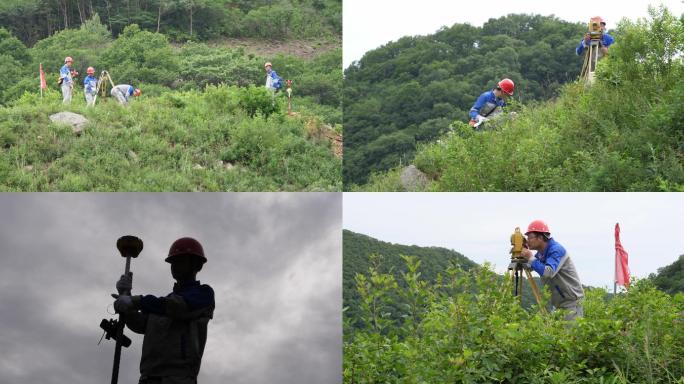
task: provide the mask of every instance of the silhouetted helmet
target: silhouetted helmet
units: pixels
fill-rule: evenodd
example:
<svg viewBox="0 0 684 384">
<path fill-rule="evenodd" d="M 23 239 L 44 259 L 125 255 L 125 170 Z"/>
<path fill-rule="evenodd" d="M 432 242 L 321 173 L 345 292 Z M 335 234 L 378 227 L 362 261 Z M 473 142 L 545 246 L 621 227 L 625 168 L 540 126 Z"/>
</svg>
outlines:
<svg viewBox="0 0 684 384">
<path fill-rule="evenodd" d="M 171 263 L 172 258 L 181 257 L 192 257 L 201 259 L 202 263 L 206 263 L 207 259 L 206 258 L 201 244 L 196 240 L 192 238 L 188 237 L 177 239 L 170 247 L 168 255 L 165 261 Z"/>
</svg>

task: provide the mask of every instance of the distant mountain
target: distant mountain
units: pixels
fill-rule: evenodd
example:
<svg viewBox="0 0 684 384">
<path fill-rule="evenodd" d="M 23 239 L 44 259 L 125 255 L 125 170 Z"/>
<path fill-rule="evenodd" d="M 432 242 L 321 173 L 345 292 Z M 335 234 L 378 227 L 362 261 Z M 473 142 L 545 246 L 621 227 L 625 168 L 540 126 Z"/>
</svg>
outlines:
<svg viewBox="0 0 684 384">
<path fill-rule="evenodd" d="M 412 245 L 404 245 L 385 242 L 366 235 L 347 230 L 343 230 L 343 304 L 347 309 L 344 317 L 351 319 L 353 327 L 360 327 L 358 320 L 359 295 L 357 291 L 355 277 L 357 273 L 368 276 L 371 265 L 371 254 L 380 255 L 381 259 L 378 264 L 379 273 L 392 273 L 399 285 L 403 285 L 402 273 L 407 271 L 406 263 L 401 256 L 412 256 L 421 261 L 419 270 L 421 274 L 420 279 L 432 283 L 436 281 L 438 274 L 444 276 L 448 266 L 457 266 L 467 272 L 474 272 L 480 265 L 469 259 L 459 252 L 441 247 L 423 247 Z M 522 305 L 527 308 L 535 303 L 529 283 L 523 281 Z M 534 279 L 538 287 L 542 289 L 542 284 L 538 276 L 534 272 Z M 398 310 L 392 313 L 399 313 L 402 311 Z"/>
<path fill-rule="evenodd" d="M 435 281 L 438 275 L 443 274 L 450 265 L 458 266 L 467 271 L 477 267 L 476 263 L 456 251 L 440 247 L 424 247 L 395 244 L 380 240 L 344 229 L 343 234 L 343 298 L 344 306 L 349 307 L 345 315 L 354 318 L 357 312 L 359 296 L 356 288 L 355 277 L 357 273 L 367 275 L 370 265 L 370 254 L 377 254 L 382 256 L 380 267 L 380 273 L 393 273 L 397 281 L 401 281 L 401 273 L 408 269 L 400 255 L 413 256 L 421 260 L 420 270 L 422 279 L 431 282 Z"/>
<path fill-rule="evenodd" d="M 680 255 L 678 260 L 671 264 L 662 268 L 659 268 L 656 274 L 652 274 L 648 277 L 653 281 L 657 288 L 669 294 L 673 295 L 680 292 L 684 292 L 684 255 Z"/>
</svg>

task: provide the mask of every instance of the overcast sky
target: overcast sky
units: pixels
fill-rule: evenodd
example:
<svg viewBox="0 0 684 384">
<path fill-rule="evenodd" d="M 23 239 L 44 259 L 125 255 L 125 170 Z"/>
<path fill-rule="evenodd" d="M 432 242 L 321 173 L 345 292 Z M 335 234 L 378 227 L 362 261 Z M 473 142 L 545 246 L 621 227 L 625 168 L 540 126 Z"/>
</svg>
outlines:
<svg viewBox="0 0 684 384">
<path fill-rule="evenodd" d="M 684 239 L 681 221 L 684 216 L 684 194 L 680 193 L 345 193 L 343 206 L 344 214 L 344 228 L 388 242 L 409 245 L 445 247 L 459 252 L 477 263 L 488 261 L 494 264 L 499 272 L 503 272 L 509 263 L 510 237 L 517 225 L 524 231 L 531 220 L 544 219 L 550 227 L 553 237 L 563 245 L 574 261 L 583 284 L 612 289 L 614 273 L 614 224 L 620 222 L 622 243 L 629 255 L 629 267 L 633 276 L 643 278 L 678 259 L 679 255 L 684 254 Z"/>
<path fill-rule="evenodd" d="M 105 340 L 98 347 L 100 319 L 111 317 L 111 292 L 126 263 L 114 246 L 118 237 L 130 233 L 144 240 L 144 249 L 138 258 L 132 260 L 133 294 L 167 295 L 173 288 L 169 265 L 163 261 L 170 245 L 178 237 L 195 236 L 203 245 L 208 261 L 197 277 L 202 282 L 212 286 L 216 296 L 216 309 L 209 331 L 199 382 L 205 384 L 313 383 L 341 383 L 341 193 L 208 194 L 115 194 L 93 193 L 61 194 L 2 193 L 0 197 L 0 242 L 2 246 L 0 276 L 0 383 L 82 384 L 109 383 L 115 343 Z M 119 383 L 138 383 L 142 336 L 126 330 L 134 345 L 123 349 Z"/>
<path fill-rule="evenodd" d="M 658 0 L 577 0 L 571 1 L 549 0 L 490 0 L 485 2 L 473 1 L 431 0 L 409 1 L 371 0 L 343 0 L 343 62 L 345 68 L 362 57 L 365 52 L 407 36 L 432 34 L 443 26 L 451 26 L 456 23 L 469 23 L 474 26 L 481 26 L 491 18 L 497 18 L 513 13 L 552 15 L 570 22 L 587 22 L 591 16 L 600 15 L 606 20 L 611 30 L 622 17 L 634 20 L 640 17 L 648 17 L 648 4 L 658 5 L 662 2 Z M 662 4 L 666 5 L 670 11 L 676 15 L 684 14 L 684 5 L 681 0 L 663 0 Z"/>
</svg>

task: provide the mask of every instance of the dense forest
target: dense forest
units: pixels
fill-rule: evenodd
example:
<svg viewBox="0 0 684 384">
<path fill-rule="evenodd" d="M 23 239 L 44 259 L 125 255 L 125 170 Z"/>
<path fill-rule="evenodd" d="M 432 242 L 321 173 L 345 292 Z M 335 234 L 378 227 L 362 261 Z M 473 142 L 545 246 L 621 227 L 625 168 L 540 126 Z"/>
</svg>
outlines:
<svg viewBox="0 0 684 384">
<path fill-rule="evenodd" d="M 76 27 L 60 30 L 28 46 L 6 29 L 0 28 L 0 44 L 7 81 L 0 83 L 0 191 L 247 191 L 292 190 L 333 191 L 342 189 L 340 151 L 335 146 L 342 132 L 342 77 L 340 44 L 324 45 L 312 58 L 283 53 L 263 55 L 225 44 L 198 42 L 172 43 L 167 35 L 132 24 L 115 34 L 97 14 Z M 116 84 L 130 84 L 142 90 L 142 95 L 123 108 L 106 93 L 98 98 L 95 108 L 87 108 L 84 101 L 83 78 L 89 65 L 98 73 L 106 69 Z M 66 55 L 74 58 L 73 68 L 79 72 L 72 102 L 64 106 L 56 80 Z M 266 60 L 271 62 L 281 78 L 293 80 L 292 116 L 287 114 L 288 100 L 284 90 L 272 95 L 264 88 Z M 64 111 L 78 113 L 88 120 L 84 133 L 76 137 L 68 126 L 51 122 L 50 115 Z M 38 69 L 41 63 L 48 87 L 41 92 Z"/>
<path fill-rule="evenodd" d="M 657 288 L 665 292 L 673 295 L 677 293 L 684 293 L 684 255 L 680 255 L 677 261 L 667 266 L 658 269 L 657 273 L 649 275 L 649 278 Z"/>
<path fill-rule="evenodd" d="M 637 280 L 628 291 L 614 296 L 601 289 L 585 287 L 584 317 L 570 324 L 563 320 L 562 312 L 544 313 L 535 305 L 521 305 L 511 294 L 512 282 L 491 271 L 490 265 L 479 266 L 455 252 L 438 248 L 411 247 L 382 242 L 363 235 L 344 231 L 344 383 L 417 383 L 421 382 L 518 383 L 679 383 L 684 375 L 680 354 L 684 348 L 684 294 L 669 295 L 655 288 L 650 279 Z M 542 290 L 545 303 L 549 300 L 549 293 Z"/>
<path fill-rule="evenodd" d="M 465 117 L 450 121 L 447 132 L 434 141 L 421 143 L 412 159 L 401 160 L 403 167 L 410 162 L 426 175 L 428 182 L 416 190 L 444 191 L 676 191 L 684 189 L 684 157 L 682 149 L 684 126 L 681 100 L 684 96 L 684 64 L 680 53 L 684 48 L 684 16 L 676 17 L 663 7 L 649 9 L 649 17 L 634 22 L 623 19 L 614 30 L 616 41 L 607 58 L 601 60 L 596 73 L 597 81 L 590 87 L 574 82 L 561 86 L 558 97 L 550 101 L 514 103 L 510 109 L 520 113 L 482 132 L 475 132 L 465 122 Z M 370 183 L 360 186 L 345 184 L 345 188 L 353 190 L 405 190 L 399 158 L 384 166 L 393 170 L 372 175 Z M 384 148 L 391 157 L 405 152 L 398 143 L 412 144 L 405 136 L 403 141 L 392 141 L 393 134 L 379 136 L 385 143 L 375 148 Z M 349 168 L 357 159 L 351 146 L 345 157 L 345 172 L 357 172 Z M 363 159 L 370 159 L 367 152 L 357 152 Z M 375 141 L 366 140 L 371 147 Z"/>
<path fill-rule="evenodd" d="M 475 268 L 477 264 L 455 251 L 439 247 L 427 247 L 409 246 L 384 242 L 365 235 L 347 230 L 343 230 L 343 298 L 345 310 L 345 316 L 357 325 L 360 320 L 358 316 L 360 304 L 356 278 L 357 274 L 366 274 L 371 267 L 375 266 L 378 272 L 393 274 L 398 279 L 402 274 L 407 272 L 403 256 L 410 256 L 416 258 L 422 262 L 421 273 L 422 278 L 428 281 L 436 281 L 439 275 L 449 268 L 460 268 L 464 270 Z"/>
<path fill-rule="evenodd" d="M 68 28 L 78 28 L 97 13 L 115 38 L 129 25 L 137 24 L 144 30 L 166 34 L 172 41 L 201 40 L 222 37 L 251 37 L 281 40 L 292 38 L 306 38 L 328 36 L 341 36 L 341 26 L 342 0 L 123 0 L 3 0 L 0 4 L 0 25 L 9 30 L 25 44 L 31 46 L 40 40 Z"/>
<path fill-rule="evenodd" d="M 574 50 L 587 26 L 566 22 L 550 16 L 530 15 L 510 15 L 496 19 L 491 19 L 481 27 L 459 24 L 443 28 L 432 35 L 405 37 L 369 52 L 345 70 L 345 141 L 344 178 L 345 185 L 366 183 L 370 172 L 385 170 L 411 161 L 417 143 L 432 141 L 447 131 L 452 120 L 468 121 L 467 113 L 482 92 L 492 89 L 500 79 L 507 77 L 513 79 L 516 85 L 515 99 L 520 102 L 531 103 L 537 100 L 547 100 L 557 95 L 561 85 L 573 80 L 578 76 L 582 65 Z"/>
</svg>

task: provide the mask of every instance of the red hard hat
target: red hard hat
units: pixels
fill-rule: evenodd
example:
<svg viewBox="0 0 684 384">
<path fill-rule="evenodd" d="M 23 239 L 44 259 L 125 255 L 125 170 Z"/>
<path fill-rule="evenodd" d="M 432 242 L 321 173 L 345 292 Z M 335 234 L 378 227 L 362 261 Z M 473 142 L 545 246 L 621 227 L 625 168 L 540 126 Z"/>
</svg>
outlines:
<svg viewBox="0 0 684 384">
<path fill-rule="evenodd" d="M 527 230 L 528 231 L 524 234 L 527 235 L 532 232 L 550 233 L 550 231 L 548 225 L 542 220 L 533 220 L 529 225 Z"/>
<path fill-rule="evenodd" d="M 95 69 L 92 67 L 88 67 L 87 70 L 87 74 L 93 74 L 95 73 Z"/>
<path fill-rule="evenodd" d="M 598 16 L 593 16 L 591 20 L 597 20 L 601 23 L 606 24 L 606 23 L 602 17 Z"/>
<path fill-rule="evenodd" d="M 140 96 L 142 92 L 141 91 L 140 89 L 135 89 L 133 95 L 136 97 Z"/>
<path fill-rule="evenodd" d="M 507 94 L 512 96 L 513 95 L 515 86 L 513 81 L 507 78 L 505 78 L 499 82 L 498 86 L 501 90 Z"/>
<path fill-rule="evenodd" d="M 200 243 L 196 240 L 192 238 L 188 237 L 184 237 L 177 240 L 172 244 L 169 250 L 169 253 L 165 261 L 170 263 L 172 258 L 182 256 L 186 256 L 197 257 L 201 259 L 204 264 L 207 260 L 202 247 Z"/>
<path fill-rule="evenodd" d="M 68 56 L 64 59 L 65 64 L 67 62 L 73 62 L 73 58 Z"/>
</svg>

